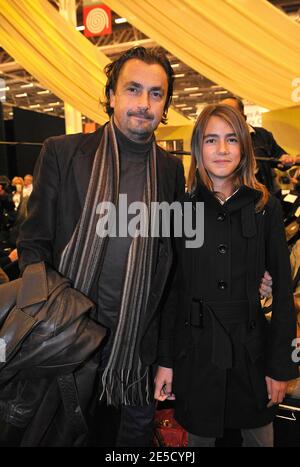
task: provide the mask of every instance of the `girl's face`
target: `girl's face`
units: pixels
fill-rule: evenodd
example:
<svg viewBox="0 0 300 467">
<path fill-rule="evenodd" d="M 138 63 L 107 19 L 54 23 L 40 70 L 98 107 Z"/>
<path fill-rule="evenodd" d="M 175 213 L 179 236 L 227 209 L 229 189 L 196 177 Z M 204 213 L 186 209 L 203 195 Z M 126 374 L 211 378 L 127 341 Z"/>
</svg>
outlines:
<svg viewBox="0 0 300 467">
<path fill-rule="evenodd" d="M 232 127 L 228 123 L 218 116 L 212 116 L 209 120 L 204 135 L 202 153 L 204 166 L 208 173 L 214 185 L 216 182 L 217 184 L 230 178 L 239 164 L 241 158 L 240 147 L 237 136 Z"/>
</svg>

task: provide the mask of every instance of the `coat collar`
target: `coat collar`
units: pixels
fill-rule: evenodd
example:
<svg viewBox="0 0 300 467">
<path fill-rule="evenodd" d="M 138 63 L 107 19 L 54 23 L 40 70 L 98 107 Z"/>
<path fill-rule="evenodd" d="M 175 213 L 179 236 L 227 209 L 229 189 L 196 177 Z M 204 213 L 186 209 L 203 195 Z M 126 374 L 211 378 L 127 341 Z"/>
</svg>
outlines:
<svg viewBox="0 0 300 467">
<path fill-rule="evenodd" d="M 73 159 L 73 168 L 75 181 L 80 203 L 81 208 L 83 208 L 92 170 L 94 159 L 95 154 L 100 143 L 103 132 L 104 126 L 103 126 L 93 133 L 85 135 L 82 135 L 82 140 L 79 145 Z"/>
<path fill-rule="evenodd" d="M 82 140 L 80 143 L 74 156 L 73 164 L 74 176 L 81 207 L 83 208 L 92 170 L 95 154 L 100 143 L 105 124 L 95 132 L 90 134 L 84 135 Z M 158 188 L 158 201 L 166 200 L 166 192 L 165 181 L 161 174 L 167 174 L 168 172 L 167 159 L 163 151 L 160 151 L 159 147 L 157 147 L 157 166 Z"/>
<path fill-rule="evenodd" d="M 244 185 L 239 188 L 239 190 L 222 205 L 216 198 L 213 193 L 209 190 L 200 182 L 191 197 L 196 201 L 204 201 L 208 206 L 213 209 L 224 210 L 230 213 L 234 212 L 241 209 L 245 206 L 249 204 L 257 203 L 261 196 L 261 192 L 252 188 L 248 187 Z"/>
</svg>

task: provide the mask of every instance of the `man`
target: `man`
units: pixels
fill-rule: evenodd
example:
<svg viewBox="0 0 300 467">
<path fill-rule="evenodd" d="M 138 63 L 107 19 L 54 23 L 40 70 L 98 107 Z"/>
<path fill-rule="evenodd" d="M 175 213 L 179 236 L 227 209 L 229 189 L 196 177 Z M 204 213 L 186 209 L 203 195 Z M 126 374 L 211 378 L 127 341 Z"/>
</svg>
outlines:
<svg viewBox="0 0 300 467">
<path fill-rule="evenodd" d="M 29 174 L 28 174 L 24 176 L 23 197 L 28 197 L 31 195 L 33 188 L 33 176 Z"/>
<path fill-rule="evenodd" d="M 284 165 L 293 165 L 297 160 L 297 156 L 286 154 L 286 151 L 278 145 L 272 133 L 261 127 L 254 127 L 248 124 L 254 151 L 256 157 L 263 157 L 276 158 Z M 257 176 L 258 180 L 262 183 L 273 193 L 277 191 L 276 187 L 274 184 L 274 176 L 270 163 L 263 161 L 258 161 L 258 168 L 259 170 Z M 221 101 L 221 103 L 231 106 L 238 110 L 243 115 L 246 121 L 247 117 L 244 113 L 244 105 L 241 99 L 235 96 L 232 96 Z"/>
<path fill-rule="evenodd" d="M 137 47 L 128 51 L 106 67 L 107 78 L 105 107 L 111 121 L 92 134 L 80 134 L 50 138 L 45 142 L 35 169 L 33 191 L 28 204 L 28 217 L 21 229 L 18 245 L 21 272 L 30 263 L 45 261 L 73 281 L 75 287 L 95 301 L 98 306 L 97 320 L 111 330 L 110 336 L 103 352 L 101 397 L 106 403 L 121 407 L 121 422 L 117 435 L 116 446 L 143 446 L 151 444 L 154 410 L 152 380 L 152 366 L 155 362 L 159 340 L 160 303 L 172 263 L 171 239 L 165 238 L 119 236 L 111 237 L 105 236 L 105 228 L 99 224 L 101 208 L 107 201 L 118 205 L 119 195 L 127 195 L 127 209 L 133 202 L 142 201 L 149 207 L 151 202 L 172 202 L 184 193 L 184 176 L 181 162 L 158 147 L 153 132 L 161 121 L 165 123 L 173 88 L 173 71 L 166 57 L 141 47 Z M 115 227 L 125 228 L 120 218 Z M 132 220 L 132 215 L 128 215 L 128 221 Z M 102 420 L 104 430 L 106 421 Z"/>
</svg>

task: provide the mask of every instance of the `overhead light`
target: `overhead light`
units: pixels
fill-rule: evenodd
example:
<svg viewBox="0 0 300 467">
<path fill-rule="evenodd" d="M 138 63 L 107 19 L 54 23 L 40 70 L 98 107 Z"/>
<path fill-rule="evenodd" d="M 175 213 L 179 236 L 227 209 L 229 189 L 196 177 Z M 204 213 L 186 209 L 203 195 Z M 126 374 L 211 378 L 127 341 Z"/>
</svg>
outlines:
<svg viewBox="0 0 300 467">
<path fill-rule="evenodd" d="M 20 94 L 16 94 L 15 97 L 27 97 L 27 93 L 22 93 Z"/>
<path fill-rule="evenodd" d="M 176 74 L 175 73 L 174 78 L 184 77 L 186 75 L 183 73 L 179 73 L 181 74 Z"/>
<path fill-rule="evenodd" d="M 45 112 L 49 112 L 54 110 L 53 107 L 49 107 L 51 108 L 44 108 L 43 111 Z"/>
<path fill-rule="evenodd" d="M 51 92 L 48 90 L 44 90 L 42 91 L 38 91 L 37 94 L 48 94 Z"/>
<path fill-rule="evenodd" d="M 55 101 L 57 102 L 52 102 L 48 103 L 49 106 L 53 106 L 60 105 L 60 101 Z"/>
<path fill-rule="evenodd" d="M 77 26 L 76 29 L 76 30 L 81 31 L 85 29 L 85 26 L 83 25 L 79 25 L 81 26 Z"/>
<path fill-rule="evenodd" d="M 116 24 L 119 24 L 128 22 L 128 20 L 126 18 L 122 17 L 120 18 L 116 18 L 115 21 Z"/>
<path fill-rule="evenodd" d="M 182 107 L 181 111 L 182 110 L 191 110 L 194 108 L 192 107 Z"/>
<path fill-rule="evenodd" d="M 3 88 L 0 88 L 0 92 L 7 91 L 11 88 L 8 86 L 7 86 Z"/>
<path fill-rule="evenodd" d="M 199 87 L 188 87 L 183 89 L 185 90 L 183 91 L 195 91 L 199 89 Z"/>
<path fill-rule="evenodd" d="M 9 115 L 13 115 L 13 112 L 9 112 Z"/>
<path fill-rule="evenodd" d="M 178 63 L 173 63 L 175 64 L 171 64 L 172 69 L 173 68 L 176 68 L 180 66 L 180 64 Z"/>
<path fill-rule="evenodd" d="M 29 108 L 36 108 L 40 107 L 40 104 L 32 104 L 34 105 L 30 105 Z"/>
<path fill-rule="evenodd" d="M 28 88 L 33 87 L 33 83 L 27 83 L 29 84 L 20 85 L 20 88 Z"/>
<path fill-rule="evenodd" d="M 188 95 L 194 97 L 198 96 L 202 96 L 204 94 L 200 92 L 198 93 L 192 93 Z"/>
<path fill-rule="evenodd" d="M 214 91 L 214 94 L 226 94 L 229 92 L 225 90 L 222 91 Z"/>
<path fill-rule="evenodd" d="M 172 98 L 175 99 L 179 98 L 179 95 L 173 95 Z"/>
</svg>

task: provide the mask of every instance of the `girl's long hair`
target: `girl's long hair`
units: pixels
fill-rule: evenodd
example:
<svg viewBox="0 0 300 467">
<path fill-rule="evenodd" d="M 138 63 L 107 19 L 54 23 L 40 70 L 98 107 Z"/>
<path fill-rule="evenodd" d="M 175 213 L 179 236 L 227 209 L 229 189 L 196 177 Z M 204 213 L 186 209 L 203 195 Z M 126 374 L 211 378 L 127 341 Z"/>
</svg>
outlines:
<svg viewBox="0 0 300 467">
<path fill-rule="evenodd" d="M 212 116 L 216 116 L 222 119 L 231 126 L 239 141 L 241 153 L 241 159 L 239 164 L 232 176 L 233 184 L 236 190 L 243 185 L 252 188 L 261 192 L 261 196 L 256 206 L 256 211 L 261 211 L 266 204 L 269 198 L 269 193 L 266 187 L 262 184 L 258 182 L 255 176 L 256 166 L 256 162 L 252 146 L 249 130 L 244 118 L 237 110 L 229 106 L 220 104 L 212 104 L 205 107 L 199 116 L 193 130 L 191 144 L 191 148 L 192 158 L 187 183 L 189 192 L 194 191 L 197 185 L 196 174 L 198 169 L 201 182 L 211 191 L 214 191 L 212 181 L 203 164 L 203 156 L 202 151 L 205 131 L 209 120 Z"/>
</svg>

